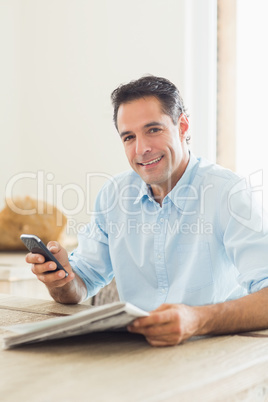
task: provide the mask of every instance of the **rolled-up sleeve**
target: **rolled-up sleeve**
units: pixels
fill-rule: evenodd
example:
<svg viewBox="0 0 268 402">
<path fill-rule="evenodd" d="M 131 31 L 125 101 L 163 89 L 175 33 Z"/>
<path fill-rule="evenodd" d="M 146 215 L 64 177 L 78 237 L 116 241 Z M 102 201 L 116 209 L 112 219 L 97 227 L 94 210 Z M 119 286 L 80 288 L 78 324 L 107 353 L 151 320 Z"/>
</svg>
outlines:
<svg viewBox="0 0 268 402">
<path fill-rule="evenodd" d="M 228 191 L 224 191 L 223 197 L 221 201 L 221 226 L 225 248 L 227 255 L 239 272 L 237 277 L 238 283 L 246 289 L 249 294 L 268 286 L 268 232 L 267 215 L 263 208 L 261 200 L 256 197 L 256 193 L 248 185 L 244 178 L 236 182 L 228 184 Z"/>
<path fill-rule="evenodd" d="M 106 229 L 106 222 L 105 213 L 101 212 L 106 210 L 102 204 L 102 194 L 101 191 L 97 198 L 95 208 L 95 214 L 90 224 L 86 225 L 84 232 L 78 235 L 78 247 L 69 255 L 69 260 L 74 272 L 85 282 L 87 289 L 87 296 L 88 298 L 93 296 L 103 287 L 111 282 L 114 275 L 110 257 L 108 237 Z"/>
</svg>

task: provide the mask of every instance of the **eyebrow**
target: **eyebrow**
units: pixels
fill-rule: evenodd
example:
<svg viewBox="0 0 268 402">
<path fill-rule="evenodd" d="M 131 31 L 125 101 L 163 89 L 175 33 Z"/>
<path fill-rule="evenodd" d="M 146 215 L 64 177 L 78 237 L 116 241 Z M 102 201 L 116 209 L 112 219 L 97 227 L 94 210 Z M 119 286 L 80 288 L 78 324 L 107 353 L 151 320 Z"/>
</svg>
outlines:
<svg viewBox="0 0 268 402">
<path fill-rule="evenodd" d="M 165 124 L 158 122 L 154 121 L 152 122 L 151 122 L 145 125 L 144 128 L 147 128 L 153 126 L 159 126 L 163 127 L 164 125 Z"/>
<path fill-rule="evenodd" d="M 159 126 L 164 127 L 165 125 L 159 122 L 155 121 L 148 123 L 142 128 L 148 128 L 154 126 Z M 124 132 L 120 133 L 120 137 L 123 138 L 121 137 L 134 133 L 131 131 L 122 131 Z"/>
</svg>

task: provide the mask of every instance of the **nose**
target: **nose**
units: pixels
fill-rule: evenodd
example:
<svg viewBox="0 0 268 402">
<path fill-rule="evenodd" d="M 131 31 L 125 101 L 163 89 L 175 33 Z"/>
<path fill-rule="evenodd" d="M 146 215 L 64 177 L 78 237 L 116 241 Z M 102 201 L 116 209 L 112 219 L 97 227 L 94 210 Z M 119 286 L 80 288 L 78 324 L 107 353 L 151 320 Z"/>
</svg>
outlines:
<svg viewBox="0 0 268 402">
<path fill-rule="evenodd" d="M 138 137 L 137 135 L 136 140 L 136 154 L 139 155 L 143 155 L 148 152 L 151 152 L 151 147 L 149 139 L 143 136 Z"/>
</svg>

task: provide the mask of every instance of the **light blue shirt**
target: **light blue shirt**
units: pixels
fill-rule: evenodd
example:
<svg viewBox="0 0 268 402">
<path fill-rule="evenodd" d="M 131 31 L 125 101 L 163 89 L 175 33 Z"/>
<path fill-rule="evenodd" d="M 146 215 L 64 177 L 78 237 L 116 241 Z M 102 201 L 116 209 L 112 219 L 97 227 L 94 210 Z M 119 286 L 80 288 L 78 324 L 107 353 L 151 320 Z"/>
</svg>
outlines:
<svg viewBox="0 0 268 402">
<path fill-rule="evenodd" d="M 268 286 L 268 226 L 261 207 L 254 198 L 254 193 L 247 185 L 246 181 L 230 171 L 191 154 L 189 163 L 181 179 L 163 201 L 162 207 L 154 200 L 150 189 L 134 171 L 122 173 L 104 185 L 97 198 L 94 219 L 86 227 L 86 231 L 78 236 L 78 246 L 69 257 L 74 271 L 83 279 L 87 287 L 89 297 L 94 295 L 115 276 L 120 298 L 148 311 L 153 310 L 163 303 L 184 303 L 190 305 L 204 305 L 238 298 Z"/>
</svg>

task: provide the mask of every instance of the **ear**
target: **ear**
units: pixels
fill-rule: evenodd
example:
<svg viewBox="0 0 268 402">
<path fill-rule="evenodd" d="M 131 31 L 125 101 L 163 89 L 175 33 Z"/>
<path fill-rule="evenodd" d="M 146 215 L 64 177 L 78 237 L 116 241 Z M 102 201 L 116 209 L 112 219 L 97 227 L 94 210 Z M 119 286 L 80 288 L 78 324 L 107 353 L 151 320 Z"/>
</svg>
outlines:
<svg viewBox="0 0 268 402">
<path fill-rule="evenodd" d="M 180 116 L 178 121 L 179 133 L 181 141 L 181 142 L 185 141 L 188 134 L 187 134 L 189 127 L 189 122 L 187 117 L 183 112 Z"/>
</svg>

